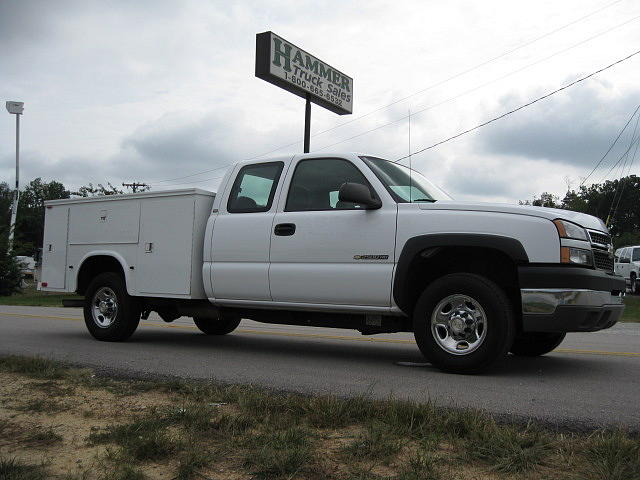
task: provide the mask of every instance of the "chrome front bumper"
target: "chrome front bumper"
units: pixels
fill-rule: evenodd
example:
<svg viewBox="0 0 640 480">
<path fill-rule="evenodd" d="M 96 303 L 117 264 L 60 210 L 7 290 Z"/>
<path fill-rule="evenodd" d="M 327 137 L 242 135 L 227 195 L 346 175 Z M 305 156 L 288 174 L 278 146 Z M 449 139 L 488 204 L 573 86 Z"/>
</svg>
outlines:
<svg viewBox="0 0 640 480">
<path fill-rule="evenodd" d="M 561 305 L 567 305 L 589 307 L 601 307 L 607 305 L 623 305 L 623 294 L 614 295 L 609 291 L 604 291 L 581 289 L 521 289 L 522 307 L 522 311 L 526 314 L 551 314 L 555 312 L 557 307 Z"/>
<path fill-rule="evenodd" d="M 624 310 L 623 293 L 615 294 L 609 291 L 582 289 L 525 289 L 521 289 L 522 307 L 522 330 L 534 332 L 578 332 L 595 331 L 611 327 L 618 321 Z"/>
</svg>

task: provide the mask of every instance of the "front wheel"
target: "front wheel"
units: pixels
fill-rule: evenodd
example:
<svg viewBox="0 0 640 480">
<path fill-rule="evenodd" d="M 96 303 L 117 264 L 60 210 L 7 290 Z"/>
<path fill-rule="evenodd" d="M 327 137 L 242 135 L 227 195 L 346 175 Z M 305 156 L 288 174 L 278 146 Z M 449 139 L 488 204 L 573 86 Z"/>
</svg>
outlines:
<svg viewBox="0 0 640 480">
<path fill-rule="evenodd" d="M 513 355 L 520 356 L 539 356 L 550 352 L 560 345 L 560 343 L 564 340 L 566 333 L 529 332 L 523 333 L 517 335 L 510 350 Z"/>
<path fill-rule="evenodd" d="M 512 306 L 505 292 L 496 284 L 485 277 L 469 273 L 455 273 L 443 276 L 428 286 L 421 295 L 415 307 L 413 323 L 415 339 L 423 355 L 435 366 L 444 371 L 467 374 L 480 372 L 506 356 L 515 334 L 515 324 Z"/>
<path fill-rule="evenodd" d="M 127 294 L 125 283 L 121 276 L 112 272 L 106 272 L 95 277 L 85 292 L 84 318 L 86 326 L 93 337 L 102 341 L 123 341 L 130 337 L 134 332 L 139 324 L 141 312 L 140 307 L 136 299 Z"/>
</svg>

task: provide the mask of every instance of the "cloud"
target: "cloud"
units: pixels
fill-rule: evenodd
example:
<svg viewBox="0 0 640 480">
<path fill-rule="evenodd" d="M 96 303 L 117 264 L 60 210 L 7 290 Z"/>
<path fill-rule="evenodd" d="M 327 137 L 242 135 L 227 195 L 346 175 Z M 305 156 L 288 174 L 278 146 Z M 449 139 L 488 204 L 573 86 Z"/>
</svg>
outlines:
<svg viewBox="0 0 640 480">
<path fill-rule="evenodd" d="M 492 154 L 519 156 L 534 159 L 545 159 L 565 164 L 585 167 L 594 164 L 606 150 L 628 119 L 636 105 L 640 102 L 640 90 L 619 92 L 612 85 L 601 82 L 593 82 L 587 85 L 578 85 L 566 92 L 562 92 L 533 106 L 509 116 L 493 125 L 484 128 L 483 134 L 477 136 L 477 143 L 483 151 Z M 526 96 L 518 95 L 504 96 L 497 111 L 505 111 L 540 95 L 543 90 L 537 89 Z M 627 148 L 621 144 L 619 148 L 611 153 L 614 157 L 620 148 Z"/>
</svg>

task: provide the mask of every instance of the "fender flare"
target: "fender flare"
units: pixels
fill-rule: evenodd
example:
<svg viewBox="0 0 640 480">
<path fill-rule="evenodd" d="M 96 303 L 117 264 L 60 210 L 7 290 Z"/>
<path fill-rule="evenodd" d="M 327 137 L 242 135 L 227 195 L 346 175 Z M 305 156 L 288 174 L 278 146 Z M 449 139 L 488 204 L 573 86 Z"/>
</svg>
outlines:
<svg viewBox="0 0 640 480">
<path fill-rule="evenodd" d="M 406 313 L 410 315 L 409 302 L 408 273 L 413 262 L 424 250 L 436 247 L 481 247 L 496 250 L 508 256 L 517 264 L 524 264 L 529 263 L 529 258 L 521 242 L 514 238 L 490 234 L 462 233 L 446 234 L 428 234 L 418 236 L 408 239 L 403 247 L 396 266 L 393 284 L 393 298 L 397 306 Z"/>
<path fill-rule="evenodd" d="M 131 273 L 126 261 L 120 254 L 114 251 L 102 250 L 92 251 L 85 254 L 78 263 L 78 267 L 72 278 L 73 285 L 70 285 L 72 291 L 77 290 L 78 277 L 86 261 L 94 257 L 101 256 L 111 257 L 118 261 L 123 270 L 127 292 L 130 295 L 134 295 L 132 288 Z"/>
</svg>

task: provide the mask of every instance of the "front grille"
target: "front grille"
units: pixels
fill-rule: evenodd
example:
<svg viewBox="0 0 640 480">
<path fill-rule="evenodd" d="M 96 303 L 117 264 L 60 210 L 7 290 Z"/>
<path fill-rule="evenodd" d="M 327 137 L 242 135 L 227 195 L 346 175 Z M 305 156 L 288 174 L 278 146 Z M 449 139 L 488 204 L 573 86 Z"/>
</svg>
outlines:
<svg viewBox="0 0 640 480">
<path fill-rule="evenodd" d="M 591 243 L 603 245 L 607 246 L 611 244 L 611 239 L 610 235 L 594 231 L 588 231 L 591 241 Z"/>
<path fill-rule="evenodd" d="M 609 272 L 613 272 L 614 266 L 614 260 L 610 255 L 608 251 L 599 250 L 597 249 L 593 249 L 593 253 L 595 265 L 596 268 L 600 270 L 604 270 Z"/>
</svg>

